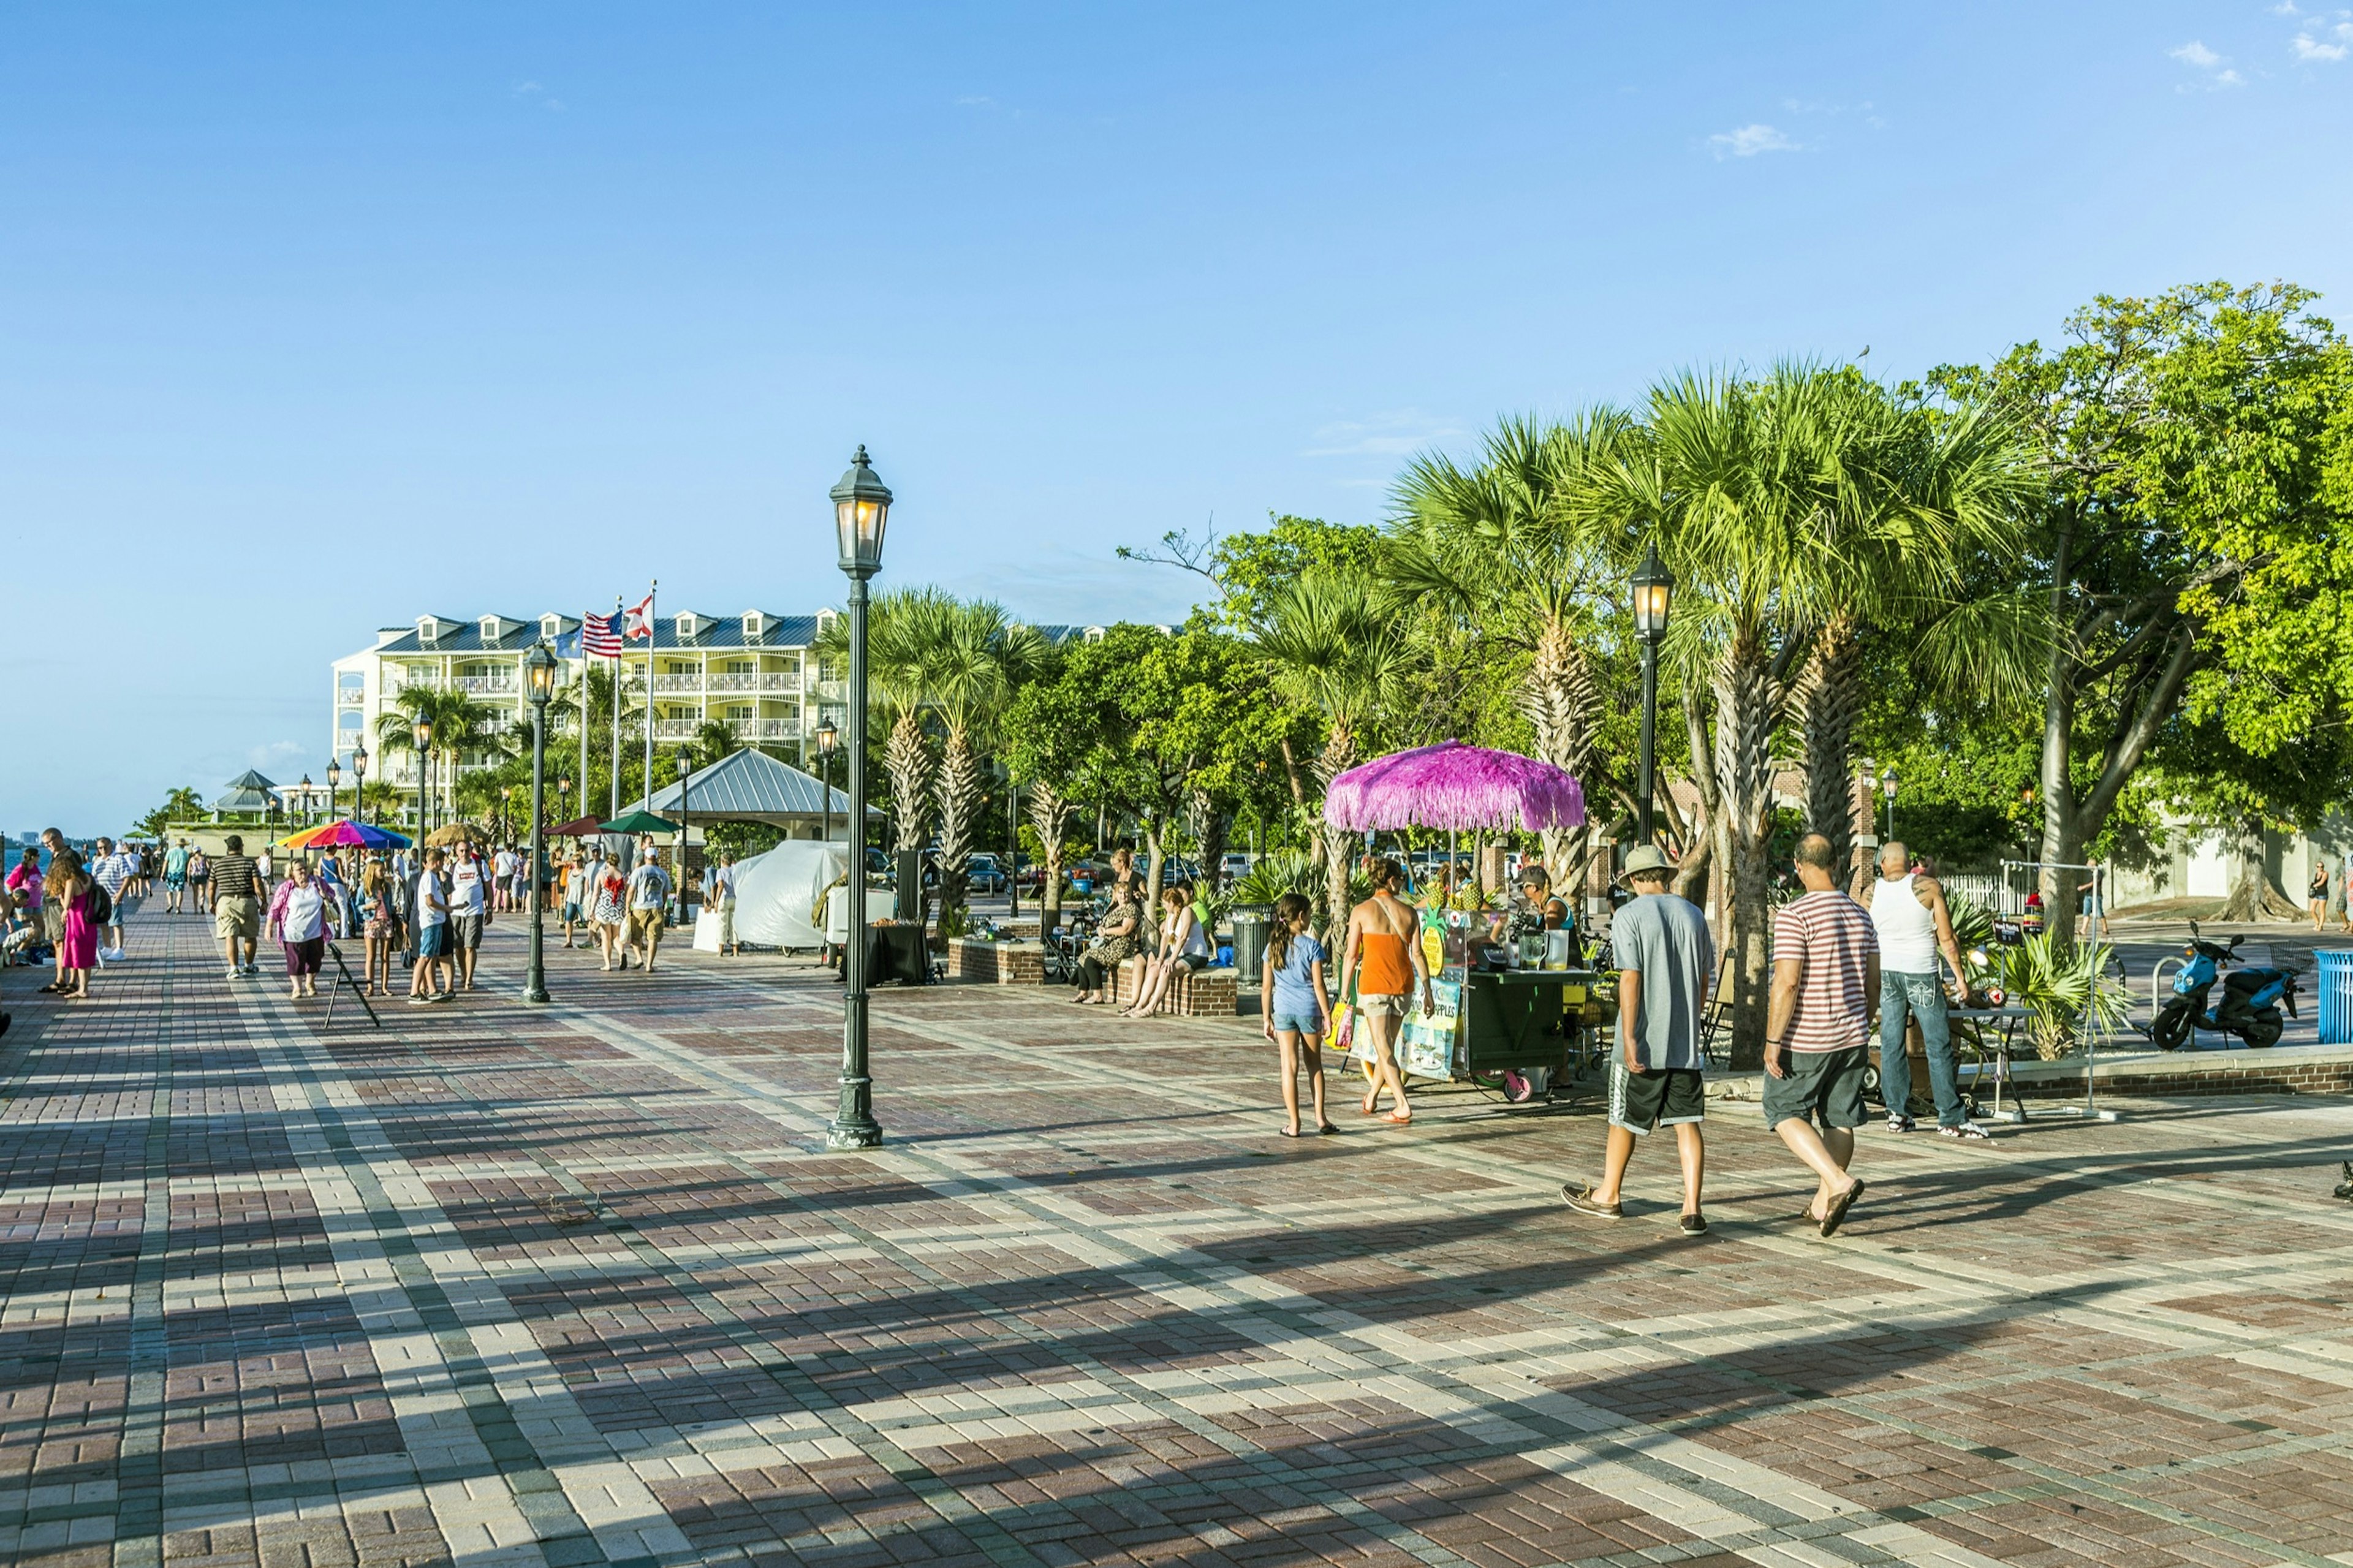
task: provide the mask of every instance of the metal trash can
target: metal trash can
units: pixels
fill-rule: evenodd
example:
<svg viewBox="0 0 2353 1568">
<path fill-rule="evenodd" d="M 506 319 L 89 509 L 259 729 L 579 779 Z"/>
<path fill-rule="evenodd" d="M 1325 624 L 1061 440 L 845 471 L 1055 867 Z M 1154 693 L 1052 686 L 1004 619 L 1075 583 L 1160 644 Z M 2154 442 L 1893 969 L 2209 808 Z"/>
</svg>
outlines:
<svg viewBox="0 0 2353 1568">
<path fill-rule="evenodd" d="M 1264 906 L 1249 906 L 1234 909 L 1229 917 L 1233 962 L 1238 986 L 1256 987 L 1261 978 L 1266 950 L 1271 929 L 1271 910 Z"/>
<path fill-rule="evenodd" d="M 2318 1042 L 2324 1044 L 2353 1044 L 2353 948 L 2315 951 L 2317 1028 Z"/>
</svg>

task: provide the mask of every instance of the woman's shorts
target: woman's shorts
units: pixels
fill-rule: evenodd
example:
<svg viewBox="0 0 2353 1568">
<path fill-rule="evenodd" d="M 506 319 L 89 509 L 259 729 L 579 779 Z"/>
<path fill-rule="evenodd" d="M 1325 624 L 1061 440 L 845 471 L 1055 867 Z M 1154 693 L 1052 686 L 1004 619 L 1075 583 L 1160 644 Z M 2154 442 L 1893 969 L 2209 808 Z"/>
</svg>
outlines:
<svg viewBox="0 0 2353 1568">
<path fill-rule="evenodd" d="M 325 945 L 324 937 L 284 943 L 287 972 L 290 975 L 317 973 L 322 966 Z"/>
<path fill-rule="evenodd" d="M 1198 973 L 1207 968 L 1210 961 L 1206 955 L 1190 953 L 1178 955 L 1178 962 L 1192 972 Z"/>
<path fill-rule="evenodd" d="M 567 900 L 563 907 L 562 919 L 565 923 L 577 923 L 581 919 L 581 910 L 578 903 Z"/>
<path fill-rule="evenodd" d="M 1408 1005 L 1408 997 L 1402 994 L 1360 994 L 1356 999 L 1357 1010 L 1366 1016 L 1406 1016 L 1411 1010 Z"/>
<path fill-rule="evenodd" d="M 1271 1015 L 1271 1026 L 1276 1033 L 1295 1033 L 1312 1037 L 1318 1037 L 1324 1032 L 1324 1025 L 1320 1016 L 1313 1013 L 1303 1015 L 1277 1011 Z"/>
</svg>

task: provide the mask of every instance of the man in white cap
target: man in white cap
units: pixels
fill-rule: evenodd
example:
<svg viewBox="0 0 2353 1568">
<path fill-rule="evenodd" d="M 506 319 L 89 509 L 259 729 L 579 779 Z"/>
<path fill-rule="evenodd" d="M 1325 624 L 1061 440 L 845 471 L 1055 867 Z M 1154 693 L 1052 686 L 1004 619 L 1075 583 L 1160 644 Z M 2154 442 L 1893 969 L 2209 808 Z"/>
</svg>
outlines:
<svg viewBox="0 0 2353 1568">
<path fill-rule="evenodd" d="M 659 864 L 656 848 L 649 843 L 642 848 L 640 864 L 631 874 L 628 882 L 628 941 L 640 945 L 644 953 L 644 970 L 649 973 L 655 967 L 656 955 L 663 930 L 671 883 L 669 875 Z"/>
<path fill-rule="evenodd" d="M 1636 896 L 1615 913 L 1610 931 L 1612 951 L 1619 963 L 1619 1051 L 1610 1062 L 1609 1119 L 1603 1176 L 1598 1185 L 1565 1184 L 1562 1196 L 1578 1213 L 1607 1219 L 1621 1218 L 1620 1188 L 1637 1140 L 1662 1125 L 1674 1128 L 1683 1181 L 1680 1231 L 1694 1237 L 1707 1232 L 1702 1205 L 1704 1097 L 1700 1041 L 1703 1013 L 1715 958 L 1710 933 L 1698 906 L 1668 891 L 1673 866 L 1657 847 L 1641 845 L 1630 853 L 1621 875 Z"/>
</svg>

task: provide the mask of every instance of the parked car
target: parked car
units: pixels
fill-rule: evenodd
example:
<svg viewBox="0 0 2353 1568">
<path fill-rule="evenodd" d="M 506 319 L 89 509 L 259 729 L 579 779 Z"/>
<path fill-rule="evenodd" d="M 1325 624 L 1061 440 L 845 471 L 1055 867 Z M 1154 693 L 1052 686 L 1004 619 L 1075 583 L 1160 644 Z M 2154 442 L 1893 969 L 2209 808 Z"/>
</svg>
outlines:
<svg viewBox="0 0 2353 1568">
<path fill-rule="evenodd" d="M 1003 893 L 1008 878 L 999 858 L 995 853 L 980 852 L 968 856 L 966 878 L 969 891 L 994 894 Z"/>
<path fill-rule="evenodd" d="M 1251 857 L 1245 852 L 1229 852 L 1223 856 L 1221 864 L 1223 879 L 1229 881 L 1238 879 L 1247 875 L 1250 869 Z"/>
</svg>

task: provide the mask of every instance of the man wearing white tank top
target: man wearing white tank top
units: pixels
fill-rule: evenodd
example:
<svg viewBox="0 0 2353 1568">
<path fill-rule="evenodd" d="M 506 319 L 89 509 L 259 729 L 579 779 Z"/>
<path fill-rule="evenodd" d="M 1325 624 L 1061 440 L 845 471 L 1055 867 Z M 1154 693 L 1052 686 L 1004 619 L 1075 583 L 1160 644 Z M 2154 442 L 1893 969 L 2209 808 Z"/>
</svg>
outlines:
<svg viewBox="0 0 2353 1568">
<path fill-rule="evenodd" d="M 1961 1141 L 1983 1141 L 1989 1135 L 1965 1116 L 1958 1087 L 1956 1054 L 1952 1047 L 1944 976 L 1937 961 L 1940 952 L 1957 982 L 1966 974 L 1941 886 L 1930 875 L 1908 872 L 1909 851 L 1901 841 L 1890 841 L 1880 851 L 1878 878 L 1865 900 L 1880 948 L 1883 982 L 1880 996 L 1881 1084 L 1891 1131 L 1908 1131 L 1911 1076 L 1905 1041 L 1907 1016 L 1919 1018 L 1940 1134 Z"/>
</svg>

